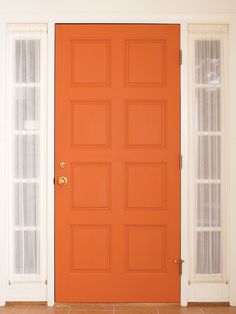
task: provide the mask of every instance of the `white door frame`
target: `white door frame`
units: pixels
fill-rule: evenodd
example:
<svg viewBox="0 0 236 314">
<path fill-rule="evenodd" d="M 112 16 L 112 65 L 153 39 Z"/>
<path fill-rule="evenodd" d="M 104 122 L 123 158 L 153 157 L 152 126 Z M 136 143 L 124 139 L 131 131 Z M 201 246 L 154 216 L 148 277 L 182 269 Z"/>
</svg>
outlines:
<svg viewBox="0 0 236 314">
<path fill-rule="evenodd" d="M 41 12 L 32 12 L 32 15 L 28 12 L 24 14 L 4 14 L 0 15 L 0 66 L 1 70 L 0 75 L 0 103 L 1 113 L 5 112 L 5 97 L 4 93 L 6 72 L 5 61 L 6 42 L 5 37 L 7 23 L 44 23 L 48 24 L 48 93 L 47 116 L 47 192 L 47 257 L 47 302 L 50 307 L 54 304 L 54 186 L 53 182 L 54 178 L 54 55 L 55 23 L 157 23 L 180 24 L 181 28 L 181 46 L 183 53 L 183 62 L 181 70 L 181 150 L 183 157 L 183 167 L 181 175 L 181 255 L 184 260 L 182 277 L 181 278 L 181 305 L 186 307 L 188 300 L 188 212 L 188 169 L 189 165 L 188 160 L 189 147 L 188 142 L 188 131 L 189 115 L 188 108 L 189 104 L 188 97 L 188 40 L 187 25 L 190 23 L 209 24 L 229 24 L 229 56 L 230 104 L 230 136 L 229 140 L 230 146 L 230 188 L 229 195 L 230 235 L 230 261 L 229 301 L 231 305 L 236 305 L 236 264 L 236 248 L 235 244 L 236 230 L 236 194 L 234 190 L 236 185 L 236 125 L 235 121 L 236 113 L 236 82 L 236 61 L 235 57 L 236 53 L 236 14 L 216 14 L 212 15 L 206 14 L 197 15 L 189 14 L 161 14 L 149 12 L 133 14 L 128 12 L 124 13 L 104 12 L 104 15 L 88 12 L 54 12 L 51 18 L 49 13 Z M 4 179 L 0 180 L 0 201 L 4 210 L 0 210 L 0 250 L 1 256 L 5 256 L 5 259 L 1 259 L 0 272 L 0 305 L 4 305 L 6 300 L 6 288 L 8 283 L 7 272 L 8 259 L 6 254 L 7 250 L 7 201 L 4 197 Z M 5 153 L 5 149 L 7 140 L 4 136 L 4 131 L 7 125 L 4 125 L 4 114 L 0 114 L 0 164 L 5 165 L 8 159 Z M 2 166 L 0 170 L 1 179 L 6 177 L 4 169 L 7 168 Z"/>
</svg>

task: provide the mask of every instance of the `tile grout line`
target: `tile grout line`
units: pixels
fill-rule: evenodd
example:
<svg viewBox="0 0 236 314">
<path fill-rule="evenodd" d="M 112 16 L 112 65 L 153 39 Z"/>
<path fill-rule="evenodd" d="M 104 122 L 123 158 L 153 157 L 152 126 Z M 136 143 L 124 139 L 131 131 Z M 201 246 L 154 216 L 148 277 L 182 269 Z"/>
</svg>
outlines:
<svg viewBox="0 0 236 314">
<path fill-rule="evenodd" d="M 156 306 L 155 308 L 157 312 L 157 314 L 159 314 L 159 308 Z"/>
</svg>

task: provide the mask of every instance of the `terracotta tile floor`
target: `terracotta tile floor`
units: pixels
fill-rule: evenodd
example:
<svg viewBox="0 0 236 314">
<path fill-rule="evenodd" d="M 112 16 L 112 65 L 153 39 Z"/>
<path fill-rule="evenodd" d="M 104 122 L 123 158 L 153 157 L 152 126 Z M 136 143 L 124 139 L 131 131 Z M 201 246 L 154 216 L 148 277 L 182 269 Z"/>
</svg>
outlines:
<svg viewBox="0 0 236 314">
<path fill-rule="evenodd" d="M 0 307 L 0 314 L 44 314 L 48 313 L 55 314 L 120 314 L 178 314 L 184 313 L 191 314 L 222 314 L 231 313 L 236 314 L 236 307 L 218 306 L 207 306 L 181 307 L 176 304 L 140 303 L 98 303 L 100 304 L 92 303 L 81 303 L 79 304 L 58 304 L 53 307 L 47 307 L 43 305 L 39 305 L 35 306 L 31 305 L 9 305 L 5 307 Z"/>
</svg>

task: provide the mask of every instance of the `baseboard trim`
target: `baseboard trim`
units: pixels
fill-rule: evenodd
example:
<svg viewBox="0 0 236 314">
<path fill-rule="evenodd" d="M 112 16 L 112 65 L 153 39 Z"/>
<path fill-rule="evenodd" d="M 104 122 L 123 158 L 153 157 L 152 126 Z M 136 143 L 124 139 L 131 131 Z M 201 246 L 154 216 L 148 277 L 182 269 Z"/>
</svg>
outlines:
<svg viewBox="0 0 236 314">
<path fill-rule="evenodd" d="M 219 306 L 229 306 L 229 302 L 188 302 L 188 306 L 192 307 L 197 306 L 201 306 L 205 307 L 212 306 L 216 307 Z"/>
<path fill-rule="evenodd" d="M 18 305 L 27 306 L 43 306 L 47 305 L 47 302 L 43 301 L 7 301 L 6 304 L 6 306 L 20 306 Z"/>
</svg>

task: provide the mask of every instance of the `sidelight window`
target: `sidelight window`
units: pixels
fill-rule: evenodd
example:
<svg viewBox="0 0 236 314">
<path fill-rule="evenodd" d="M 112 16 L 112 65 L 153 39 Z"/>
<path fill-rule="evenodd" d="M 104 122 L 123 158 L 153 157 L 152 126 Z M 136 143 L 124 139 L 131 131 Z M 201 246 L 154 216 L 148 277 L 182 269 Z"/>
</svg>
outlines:
<svg viewBox="0 0 236 314">
<path fill-rule="evenodd" d="M 226 26 L 202 26 L 189 26 L 190 46 L 190 93 L 191 117 L 190 122 L 191 144 L 191 172 L 190 181 L 191 185 L 190 206 L 190 235 L 191 233 L 190 247 L 192 254 L 191 280 L 203 282 L 220 281 L 226 281 L 227 268 L 227 167 L 228 146 L 227 145 L 227 125 L 226 121 L 227 115 L 227 42 L 228 30 Z"/>
<path fill-rule="evenodd" d="M 11 180 L 9 192 L 11 193 L 9 211 L 10 226 L 9 231 L 10 283 L 21 281 L 29 282 L 40 281 L 45 281 L 45 244 L 46 238 L 45 217 L 46 209 L 45 200 L 46 196 L 45 179 L 45 124 L 44 113 L 46 105 L 46 35 L 47 31 L 45 25 L 8 25 L 8 73 L 9 131 L 9 148 L 11 159 L 9 172 Z"/>
</svg>

